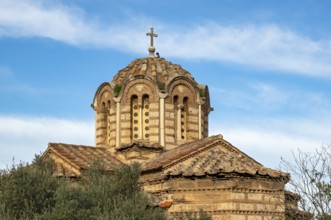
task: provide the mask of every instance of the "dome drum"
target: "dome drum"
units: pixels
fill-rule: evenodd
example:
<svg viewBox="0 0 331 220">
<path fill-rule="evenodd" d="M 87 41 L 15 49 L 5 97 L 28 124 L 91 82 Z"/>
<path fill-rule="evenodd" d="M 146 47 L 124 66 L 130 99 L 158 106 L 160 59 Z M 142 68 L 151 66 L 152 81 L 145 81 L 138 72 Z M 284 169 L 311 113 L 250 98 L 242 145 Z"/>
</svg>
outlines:
<svg viewBox="0 0 331 220">
<path fill-rule="evenodd" d="M 152 144 L 157 143 L 169 150 L 174 148 L 181 144 L 188 142 L 197 140 L 208 136 L 208 115 L 210 111 L 208 87 L 198 84 L 194 79 L 189 72 L 179 66 L 168 61 L 163 58 L 149 57 L 135 60 L 125 68 L 119 71 L 114 77 L 112 81 L 101 84 L 95 95 L 92 106 L 96 113 L 96 145 L 100 147 L 107 146 L 110 150 L 115 152 L 117 147 L 137 141 L 141 141 Z"/>
</svg>

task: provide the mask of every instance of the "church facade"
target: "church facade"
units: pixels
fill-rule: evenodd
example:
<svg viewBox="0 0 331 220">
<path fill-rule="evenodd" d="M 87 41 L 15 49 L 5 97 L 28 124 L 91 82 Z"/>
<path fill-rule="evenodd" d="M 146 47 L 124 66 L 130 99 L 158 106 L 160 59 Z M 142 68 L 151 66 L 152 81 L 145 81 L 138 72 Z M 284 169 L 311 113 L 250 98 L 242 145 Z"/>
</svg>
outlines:
<svg viewBox="0 0 331 220">
<path fill-rule="evenodd" d="M 111 170 L 122 164 L 129 164 L 133 162 L 139 162 L 143 168 L 140 181 L 145 191 L 158 197 L 160 201 L 159 205 L 166 208 L 169 215 L 174 217 L 187 212 L 198 212 L 201 208 L 215 219 L 257 220 L 278 219 L 286 219 L 289 213 L 297 213 L 297 219 L 302 214 L 298 209 L 296 204 L 299 197 L 285 190 L 285 185 L 290 179 L 289 174 L 265 167 L 227 141 L 223 139 L 222 135 L 208 136 L 208 117 L 211 110 L 208 87 L 197 83 L 192 75 L 181 67 L 155 55 L 155 50 L 152 39 L 157 36 L 151 27 L 151 32 L 147 33 L 151 40 L 148 57 L 136 59 L 114 76 L 112 81 L 103 83 L 98 87 L 91 105 L 95 112 L 95 146 L 86 146 L 58 143 L 49 143 L 43 157 L 53 159 L 56 165 L 54 176 L 66 176 L 80 178 L 82 170 L 88 167 L 96 160 L 101 161 L 107 169 Z"/>
</svg>

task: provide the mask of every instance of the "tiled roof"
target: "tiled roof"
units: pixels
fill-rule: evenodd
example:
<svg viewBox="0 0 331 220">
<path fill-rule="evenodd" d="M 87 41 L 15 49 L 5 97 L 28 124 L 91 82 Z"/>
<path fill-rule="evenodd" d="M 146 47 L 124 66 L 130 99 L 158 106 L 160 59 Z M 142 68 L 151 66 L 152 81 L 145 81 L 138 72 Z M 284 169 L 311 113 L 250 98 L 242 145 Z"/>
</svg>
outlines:
<svg viewBox="0 0 331 220">
<path fill-rule="evenodd" d="M 194 79 L 190 73 L 182 68 L 180 65 L 174 64 L 162 58 L 150 57 L 145 58 L 140 58 L 133 61 L 126 67 L 118 72 L 114 77 L 112 81 L 117 84 L 121 84 L 127 79 L 131 76 L 138 75 L 143 75 L 151 77 L 156 83 L 167 83 L 171 79 L 177 76 L 182 76 L 190 78 L 194 81 Z"/>
<path fill-rule="evenodd" d="M 47 151 L 44 153 L 50 152 L 54 153 L 58 156 L 64 160 L 68 162 L 73 166 L 80 170 L 88 167 L 92 165 L 96 161 L 100 161 L 104 165 L 106 169 L 111 170 L 122 163 L 118 158 L 105 148 L 95 147 L 89 146 L 77 145 L 58 143 L 49 143 Z"/>
<path fill-rule="evenodd" d="M 116 150 L 119 151 L 125 150 L 136 147 L 142 149 L 160 150 L 164 150 L 164 147 L 157 143 L 154 143 L 152 144 L 148 142 L 142 141 L 134 141 L 134 142 L 127 144 L 123 144 L 118 147 L 116 147 Z"/>
<path fill-rule="evenodd" d="M 176 148 L 172 150 L 166 152 L 162 154 L 156 158 L 149 161 L 144 164 L 143 169 L 144 170 L 152 170 L 161 168 L 174 162 L 178 159 L 182 158 L 183 156 L 187 156 L 191 153 L 204 146 L 212 144 L 213 142 L 217 142 L 219 140 L 219 136 L 217 135 L 218 136 L 213 136 L 199 140 L 199 141 L 190 142 L 183 144 Z"/>
<path fill-rule="evenodd" d="M 145 172 L 158 172 L 162 171 L 165 175 L 174 176 L 180 176 L 187 177 L 194 176 L 217 175 L 222 175 L 230 173 L 256 175 L 285 178 L 285 179 L 289 179 L 289 174 L 278 171 L 265 167 L 248 156 L 227 142 L 220 136 L 213 136 L 200 140 L 182 145 L 177 148 L 162 154 L 157 158 L 153 159 L 145 164 L 144 163 L 143 170 Z"/>
<path fill-rule="evenodd" d="M 221 135 L 216 135 L 192 142 L 184 144 L 172 150 L 164 152 L 161 155 L 142 164 L 142 169 L 143 173 L 158 172 L 162 172 L 166 176 L 180 176 L 187 177 L 213 175 L 235 174 L 244 175 L 252 175 L 267 176 L 277 178 L 289 179 L 289 174 L 285 173 L 265 167 L 223 139 Z M 49 143 L 48 148 L 44 155 L 50 152 L 54 154 L 58 157 L 67 162 L 78 170 L 81 170 L 90 166 L 95 161 L 100 161 L 108 170 L 112 170 L 122 163 L 118 157 L 105 148 L 57 143 Z M 116 150 L 124 150 L 135 146 L 139 147 L 139 143 L 126 144 L 121 146 Z M 140 148 L 153 149 L 164 149 L 160 146 L 156 145 L 146 147 L 145 143 L 140 143 Z"/>
</svg>

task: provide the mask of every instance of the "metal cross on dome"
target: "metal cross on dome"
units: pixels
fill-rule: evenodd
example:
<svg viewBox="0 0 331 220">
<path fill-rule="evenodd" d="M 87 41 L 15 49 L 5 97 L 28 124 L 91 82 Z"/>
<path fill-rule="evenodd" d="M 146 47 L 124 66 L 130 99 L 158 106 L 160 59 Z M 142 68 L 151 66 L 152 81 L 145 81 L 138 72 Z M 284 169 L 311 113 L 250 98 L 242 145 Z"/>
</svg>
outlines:
<svg viewBox="0 0 331 220">
<path fill-rule="evenodd" d="M 150 57 L 154 57 L 155 48 L 154 45 L 154 37 L 158 37 L 158 34 L 154 33 L 154 27 L 151 27 L 150 30 L 151 31 L 145 34 L 148 36 L 150 36 L 150 40 L 149 55 Z"/>
</svg>

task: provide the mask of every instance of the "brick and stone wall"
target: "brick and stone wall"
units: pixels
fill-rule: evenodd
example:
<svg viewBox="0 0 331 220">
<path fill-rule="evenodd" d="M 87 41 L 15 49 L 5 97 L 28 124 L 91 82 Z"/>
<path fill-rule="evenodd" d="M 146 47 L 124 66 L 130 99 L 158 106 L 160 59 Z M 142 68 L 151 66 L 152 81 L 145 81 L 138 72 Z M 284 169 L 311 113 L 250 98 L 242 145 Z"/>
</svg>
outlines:
<svg viewBox="0 0 331 220">
<path fill-rule="evenodd" d="M 157 195 L 161 195 L 168 200 L 172 201 L 172 205 L 168 210 L 169 216 L 177 216 L 189 212 L 198 212 L 202 209 L 214 218 L 214 220 L 220 219 L 225 220 L 250 220 L 285 219 L 285 211 L 284 182 L 278 182 L 268 178 L 252 178 L 244 177 L 222 178 L 175 178 L 164 181 L 160 180 L 151 181 L 155 176 L 157 180 L 157 175 L 148 175 L 141 177 L 146 191 Z"/>
</svg>

